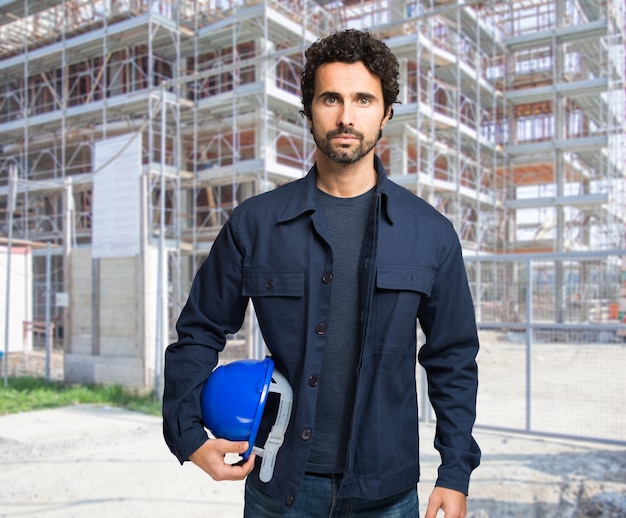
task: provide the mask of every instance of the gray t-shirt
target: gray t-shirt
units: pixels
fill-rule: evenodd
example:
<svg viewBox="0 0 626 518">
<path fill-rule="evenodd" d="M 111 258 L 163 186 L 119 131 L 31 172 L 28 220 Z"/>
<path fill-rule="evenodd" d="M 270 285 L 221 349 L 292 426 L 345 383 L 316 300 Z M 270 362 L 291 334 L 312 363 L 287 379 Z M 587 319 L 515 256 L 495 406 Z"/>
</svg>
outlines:
<svg viewBox="0 0 626 518">
<path fill-rule="evenodd" d="M 315 423 L 306 471 L 317 473 L 343 473 L 346 461 L 346 449 L 349 436 L 354 402 L 357 371 L 360 360 L 360 333 L 358 268 L 365 234 L 374 199 L 374 188 L 366 193 L 353 198 L 337 198 L 318 190 L 318 199 L 325 214 L 332 239 L 333 263 L 330 316 L 322 368 L 319 384 Z"/>
</svg>

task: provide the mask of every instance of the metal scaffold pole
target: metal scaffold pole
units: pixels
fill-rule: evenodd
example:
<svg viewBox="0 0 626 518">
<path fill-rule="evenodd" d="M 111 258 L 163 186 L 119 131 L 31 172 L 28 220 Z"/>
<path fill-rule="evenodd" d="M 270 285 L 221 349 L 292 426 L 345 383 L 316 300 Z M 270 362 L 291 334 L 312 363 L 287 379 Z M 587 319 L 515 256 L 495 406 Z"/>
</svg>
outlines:
<svg viewBox="0 0 626 518">
<path fill-rule="evenodd" d="M 13 232 L 13 214 L 15 210 L 17 189 L 17 169 L 13 163 L 9 169 L 9 184 L 7 210 L 8 210 L 8 230 L 7 251 L 6 268 L 5 301 L 5 314 L 4 329 L 5 333 L 4 340 L 4 359 L 3 363 L 4 371 L 4 387 L 8 385 L 9 342 L 10 338 L 9 329 L 10 331 L 10 300 L 12 242 Z"/>
<path fill-rule="evenodd" d="M 165 137 L 166 119 L 166 84 L 162 82 L 160 86 L 161 118 L 161 141 L 160 150 L 161 154 L 160 173 L 160 209 L 157 278 L 156 340 L 155 361 L 154 386 L 155 397 L 158 398 L 160 393 L 161 378 L 163 367 L 163 356 L 165 348 L 166 334 L 164 331 L 164 313 L 167 307 L 167 291 L 164 287 L 164 273 L 166 268 L 165 261 L 165 211 L 166 207 L 165 200 L 166 193 L 165 172 L 165 164 L 164 159 L 166 151 L 166 141 Z"/>
</svg>

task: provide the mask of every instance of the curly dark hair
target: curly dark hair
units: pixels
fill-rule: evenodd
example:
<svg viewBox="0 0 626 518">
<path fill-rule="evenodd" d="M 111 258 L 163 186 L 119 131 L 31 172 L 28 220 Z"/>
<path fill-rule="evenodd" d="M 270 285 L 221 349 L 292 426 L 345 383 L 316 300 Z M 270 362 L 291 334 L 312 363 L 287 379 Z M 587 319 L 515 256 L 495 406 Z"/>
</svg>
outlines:
<svg viewBox="0 0 626 518">
<path fill-rule="evenodd" d="M 397 59 L 384 42 L 374 37 L 366 30 L 347 29 L 342 31 L 336 31 L 312 44 L 305 52 L 306 62 L 302 72 L 301 89 L 303 109 L 301 113 L 310 120 L 311 116 L 310 108 L 313 99 L 315 75 L 317 69 L 322 65 L 335 62 L 350 63 L 362 62 L 370 72 L 381 80 L 385 111 L 396 102 L 399 91 L 399 64 Z"/>
</svg>

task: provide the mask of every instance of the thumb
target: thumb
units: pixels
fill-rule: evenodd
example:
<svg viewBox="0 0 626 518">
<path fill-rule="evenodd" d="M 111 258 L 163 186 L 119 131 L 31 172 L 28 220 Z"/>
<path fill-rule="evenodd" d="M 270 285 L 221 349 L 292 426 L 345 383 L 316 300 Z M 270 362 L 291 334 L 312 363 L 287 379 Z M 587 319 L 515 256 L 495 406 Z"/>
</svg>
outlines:
<svg viewBox="0 0 626 518">
<path fill-rule="evenodd" d="M 219 453 L 223 455 L 229 453 L 242 454 L 247 450 L 249 442 L 245 441 L 232 441 L 225 439 L 213 439 L 212 441 L 214 445 L 214 450 Z"/>
<path fill-rule="evenodd" d="M 245 441 L 240 441 L 238 444 L 238 446 L 237 453 L 241 453 L 242 454 L 246 452 L 249 446 L 249 442 Z"/>
</svg>

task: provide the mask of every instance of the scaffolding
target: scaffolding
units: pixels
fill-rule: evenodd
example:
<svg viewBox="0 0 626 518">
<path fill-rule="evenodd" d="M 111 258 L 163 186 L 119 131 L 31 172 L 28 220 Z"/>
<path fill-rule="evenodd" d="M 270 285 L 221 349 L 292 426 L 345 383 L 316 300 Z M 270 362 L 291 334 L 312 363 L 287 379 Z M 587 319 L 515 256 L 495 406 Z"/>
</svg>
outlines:
<svg viewBox="0 0 626 518">
<path fill-rule="evenodd" d="M 7 235 L 9 219 L 16 239 L 54 244 L 52 291 L 70 293 L 71 311 L 54 307 L 54 321 L 63 323 L 65 354 L 76 359 L 76 374 L 91 357 L 124 356 L 113 343 L 123 337 L 143 374 L 134 383 L 150 385 L 160 370 L 160 351 L 144 344 L 169 341 L 193 276 L 234 207 L 244 199 L 303 176 L 314 161 L 314 145 L 300 113 L 299 82 L 305 48 L 332 29 L 364 26 L 385 40 L 401 64 L 401 101 L 377 148 L 391 178 L 431 203 L 454 223 L 466 254 L 479 255 L 611 250 L 623 247 L 626 212 L 624 186 L 624 2 L 620 0 L 526 0 L 473 2 L 389 0 L 384 1 L 238 0 L 19 0 L 2 2 L 0 17 L 0 235 Z M 128 260 L 93 258 L 95 144 L 123 134 L 141 141 L 140 257 Z M 130 301 L 114 303 L 129 304 L 141 330 L 122 337 L 107 331 L 107 299 L 103 285 L 122 268 L 141 278 Z M 249 325 L 233 341 L 251 348 L 253 329 Z M 482 293 L 480 276 L 472 278 L 476 294 Z M 8 207 L 10 189 L 16 188 L 15 207 Z M 10 185 L 9 170 L 17 170 L 16 185 Z M 34 250 L 35 269 L 44 261 Z M 43 309 L 34 308 L 34 321 Z"/>
</svg>

